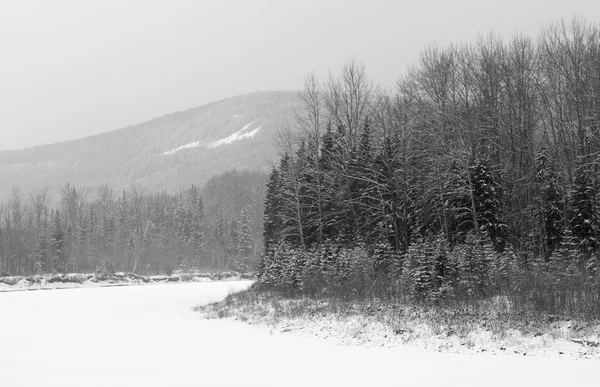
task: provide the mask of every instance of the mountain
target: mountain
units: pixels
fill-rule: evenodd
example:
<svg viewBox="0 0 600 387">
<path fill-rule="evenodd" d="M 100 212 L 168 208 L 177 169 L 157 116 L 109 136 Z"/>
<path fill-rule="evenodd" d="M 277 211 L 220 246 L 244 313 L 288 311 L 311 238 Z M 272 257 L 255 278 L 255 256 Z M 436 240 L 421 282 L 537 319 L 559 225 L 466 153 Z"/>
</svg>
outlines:
<svg viewBox="0 0 600 387">
<path fill-rule="evenodd" d="M 293 122 L 294 110 L 300 103 L 299 93 L 291 91 L 257 92 L 239 96 L 164 116 L 136 125 L 81 139 L 17 151 L 0 151 L 0 198 L 5 197 L 13 186 L 19 186 L 23 192 L 35 187 L 48 187 L 52 190 L 67 182 L 77 187 L 95 187 L 108 184 L 117 190 L 135 184 L 152 191 L 159 190 L 175 191 L 193 184 L 201 185 L 212 176 L 231 169 L 267 170 L 276 155 L 273 136 L 284 124 Z"/>
</svg>

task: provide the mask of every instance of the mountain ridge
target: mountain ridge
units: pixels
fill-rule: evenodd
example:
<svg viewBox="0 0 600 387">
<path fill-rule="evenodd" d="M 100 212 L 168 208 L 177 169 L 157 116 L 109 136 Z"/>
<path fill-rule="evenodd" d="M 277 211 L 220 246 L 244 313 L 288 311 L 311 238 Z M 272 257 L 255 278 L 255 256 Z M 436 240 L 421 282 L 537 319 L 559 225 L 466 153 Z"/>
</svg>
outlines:
<svg viewBox="0 0 600 387">
<path fill-rule="evenodd" d="M 261 91 L 237 96 L 163 115 L 137 124 L 82 138 L 17 150 L 0 151 L 0 197 L 5 196 L 14 185 L 26 191 L 39 186 L 54 189 L 68 182 L 76 186 L 95 187 L 107 184 L 116 189 L 122 189 L 135 184 L 151 190 L 163 190 L 172 191 L 180 186 L 201 185 L 210 177 L 229 169 L 267 170 L 268 160 L 275 158 L 276 152 L 272 137 L 278 128 L 293 120 L 295 108 L 300 104 L 299 91 Z M 215 144 L 220 141 L 219 146 L 211 147 L 192 147 L 168 154 L 173 150 L 195 142 Z"/>
</svg>

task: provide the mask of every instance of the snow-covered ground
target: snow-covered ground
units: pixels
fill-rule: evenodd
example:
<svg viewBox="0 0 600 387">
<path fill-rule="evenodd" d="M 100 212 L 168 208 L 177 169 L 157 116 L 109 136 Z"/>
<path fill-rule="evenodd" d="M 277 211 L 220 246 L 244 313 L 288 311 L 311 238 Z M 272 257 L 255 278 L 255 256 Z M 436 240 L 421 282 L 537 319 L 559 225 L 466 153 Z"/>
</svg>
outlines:
<svg viewBox="0 0 600 387">
<path fill-rule="evenodd" d="M 481 354 L 473 355 L 440 353 L 408 347 L 384 348 L 370 348 L 342 346 L 312 338 L 271 334 L 266 329 L 224 320 L 205 320 L 191 310 L 192 306 L 222 299 L 230 292 L 246 288 L 251 281 L 188 283 L 168 285 L 161 284 L 133 287 L 88 288 L 30 292 L 0 292 L 0 385 L 4 387 L 21 386 L 249 386 L 367 386 L 371 385 L 426 386 L 599 386 L 598 361 Z"/>
</svg>

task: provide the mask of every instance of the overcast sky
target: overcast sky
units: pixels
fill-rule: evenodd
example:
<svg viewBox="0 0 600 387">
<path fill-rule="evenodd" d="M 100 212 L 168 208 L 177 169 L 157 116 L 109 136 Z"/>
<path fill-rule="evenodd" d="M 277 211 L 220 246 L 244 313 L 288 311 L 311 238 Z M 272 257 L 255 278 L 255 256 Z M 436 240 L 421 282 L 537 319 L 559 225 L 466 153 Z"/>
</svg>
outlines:
<svg viewBox="0 0 600 387">
<path fill-rule="evenodd" d="M 596 23 L 600 18 L 600 1 L 558 0 L 535 1 L 499 0 L 394 1 L 222 0 L 201 1 L 101 0 L 96 1 L 74 0 L 2 0 L 0 4 L 0 149 L 15 149 L 78 138 L 138 123 L 165 114 L 241 94 L 262 90 L 300 90 L 305 75 L 313 70 L 324 79 L 329 69 L 337 70 L 352 57 L 361 60 L 376 82 L 391 87 L 426 44 L 476 40 L 477 33 L 493 31 L 508 39 L 517 31 L 536 36 L 541 26 L 551 20 L 570 19 L 576 14 Z"/>
</svg>

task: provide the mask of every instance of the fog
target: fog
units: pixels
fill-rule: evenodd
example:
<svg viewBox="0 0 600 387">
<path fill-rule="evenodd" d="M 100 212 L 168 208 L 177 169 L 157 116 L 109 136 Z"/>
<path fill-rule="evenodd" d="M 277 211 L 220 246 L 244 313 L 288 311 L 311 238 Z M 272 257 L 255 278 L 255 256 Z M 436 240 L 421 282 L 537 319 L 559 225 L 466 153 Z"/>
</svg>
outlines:
<svg viewBox="0 0 600 387">
<path fill-rule="evenodd" d="M 469 0 L 428 2 L 420 1 L 307 1 L 282 2 L 272 0 L 244 1 L 101 1 L 56 0 L 52 2 L 23 0 L 3 3 L 0 9 L 0 150 L 21 148 L 78 138 L 134 124 L 165 114 L 240 94 L 263 90 L 300 90 L 305 75 L 314 70 L 322 79 L 352 58 L 362 61 L 378 83 L 391 87 L 427 44 L 475 40 L 478 34 L 492 30 L 506 38 L 519 31 L 534 36 L 542 25 L 551 20 L 570 19 L 576 15 L 587 17 L 600 14 L 598 1 L 482 1 Z"/>
</svg>

